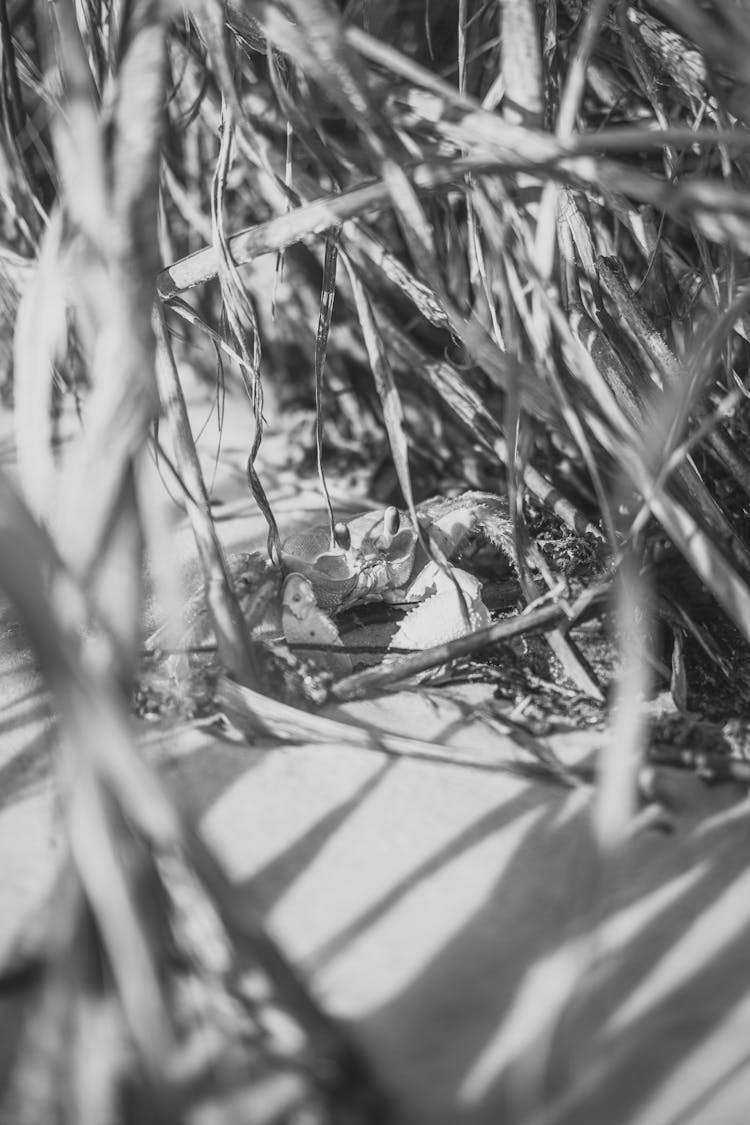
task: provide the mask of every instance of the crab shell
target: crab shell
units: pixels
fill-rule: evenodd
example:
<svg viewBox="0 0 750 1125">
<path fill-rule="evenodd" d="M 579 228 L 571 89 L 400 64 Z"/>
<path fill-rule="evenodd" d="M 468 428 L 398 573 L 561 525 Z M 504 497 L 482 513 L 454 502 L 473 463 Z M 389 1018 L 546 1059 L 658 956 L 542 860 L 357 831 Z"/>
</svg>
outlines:
<svg viewBox="0 0 750 1125">
<path fill-rule="evenodd" d="M 331 534 L 328 527 L 316 527 L 292 536 L 285 541 L 281 550 L 282 567 L 287 574 L 300 573 L 311 582 L 319 607 L 329 610 L 339 610 L 363 601 L 382 598 L 385 593 L 406 585 L 413 570 L 418 537 L 406 514 L 389 509 L 384 511 L 369 512 L 354 518 L 346 526 L 349 536 L 349 546 L 344 548 L 331 543 Z M 394 534 L 390 529 L 396 515 L 398 527 Z"/>
</svg>

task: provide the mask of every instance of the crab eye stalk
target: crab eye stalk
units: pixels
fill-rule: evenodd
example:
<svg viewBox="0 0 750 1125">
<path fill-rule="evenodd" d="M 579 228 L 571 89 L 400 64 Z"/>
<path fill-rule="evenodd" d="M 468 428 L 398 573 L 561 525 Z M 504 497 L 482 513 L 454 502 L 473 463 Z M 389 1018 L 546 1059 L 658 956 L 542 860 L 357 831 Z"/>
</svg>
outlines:
<svg viewBox="0 0 750 1125">
<path fill-rule="evenodd" d="M 343 522 L 337 522 L 334 526 L 333 532 L 336 545 L 342 550 L 347 551 L 351 545 L 351 535 L 347 524 Z"/>
<path fill-rule="evenodd" d="M 384 532 L 392 537 L 396 535 L 400 527 L 400 513 L 396 507 L 390 506 L 384 512 Z"/>
<path fill-rule="evenodd" d="M 381 548 L 387 550 L 392 544 L 394 538 L 399 531 L 400 523 L 400 515 L 397 508 L 391 506 L 385 510 L 383 518 L 383 532 L 379 539 L 379 544 Z"/>
</svg>

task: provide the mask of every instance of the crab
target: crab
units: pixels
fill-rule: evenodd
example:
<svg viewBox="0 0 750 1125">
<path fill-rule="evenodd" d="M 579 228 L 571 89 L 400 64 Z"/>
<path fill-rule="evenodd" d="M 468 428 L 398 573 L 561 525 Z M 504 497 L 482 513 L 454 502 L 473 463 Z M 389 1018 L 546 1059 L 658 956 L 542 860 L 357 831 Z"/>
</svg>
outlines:
<svg viewBox="0 0 750 1125">
<path fill-rule="evenodd" d="M 360 515 L 335 526 L 332 538 L 329 526 L 315 527 L 292 536 L 281 545 L 281 567 L 286 576 L 282 589 L 282 623 L 288 644 L 323 644 L 329 649 L 329 665 L 334 673 L 348 671 L 346 654 L 334 651 L 342 646 L 332 618 L 348 609 L 374 601 L 410 608 L 391 638 L 387 653 L 405 649 L 419 649 L 443 643 L 491 623 L 489 613 L 482 599 L 481 583 L 475 576 L 448 561 L 471 534 L 482 533 L 512 561 L 514 556 L 512 536 L 506 501 L 489 493 L 469 492 L 451 500 L 437 499 L 424 502 L 417 509 L 420 532 L 415 528 L 408 514 L 393 507 Z"/>
<path fill-rule="evenodd" d="M 317 672 L 337 679 L 353 671 L 353 660 L 341 641 L 335 618 L 348 610 L 374 601 L 408 610 L 397 626 L 372 626 L 347 635 L 361 647 L 363 638 L 371 641 L 369 647 L 385 647 L 385 660 L 397 659 L 399 651 L 421 649 L 449 641 L 490 623 L 479 579 L 449 562 L 469 535 L 484 535 L 512 561 L 513 545 L 506 500 L 488 493 L 469 492 L 455 498 L 429 500 L 417 506 L 419 533 L 407 513 L 393 507 L 364 513 L 334 527 L 333 538 L 329 526 L 315 526 L 292 535 L 282 543 L 280 569 L 258 552 L 231 555 L 227 562 L 239 604 L 253 638 L 268 645 L 288 671 L 288 646 Z M 171 679 L 184 682 L 194 662 L 190 652 L 202 648 L 211 640 L 212 631 L 202 588 L 192 596 L 185 611 L 185 630 L 177 653 L 168 662 Z M 159 649 L 161 631 L 151 637 L 151 645 Z"/>
</svg>

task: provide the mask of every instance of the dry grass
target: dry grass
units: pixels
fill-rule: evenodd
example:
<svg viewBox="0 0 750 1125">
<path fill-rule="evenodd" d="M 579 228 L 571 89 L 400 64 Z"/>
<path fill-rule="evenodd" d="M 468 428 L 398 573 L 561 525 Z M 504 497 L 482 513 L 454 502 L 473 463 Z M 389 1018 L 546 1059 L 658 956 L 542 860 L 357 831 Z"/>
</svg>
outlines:
<svg viewBox="0 0 750 1125">
<path fill-rule="evenodd" d="M 263 373 L 317 394 L 319 453 L 339 441 L 369 458 L 385 432 L 404 505 L 446 487 L 489 487 L 510 495 L 521 580 L 528 602 L 556 585 L 525 524 L 525 499 L 546 507 L 571 531 L 608 544 L 612 575 L 623 565 L 621 716 L 632 715 L 649 660 L 659 674 L 662 655 L 647 652 L 645 620 L 634 640 L 631 623 L 649 605 L 673 633 L 670 682 L 682 706 L 698 654 L 721 681 L 750 634 L 747 448 L 748 317 L 750 30 L 738 4 L 653 1 L 642 7 L 572 0 L 348 3 L 306 0 L 261 5 L 60 2 L 49 9 L 1 0 L 4 142 L 0 167 L 0 371 L 10 395 L 10 331 L 15 320 L 13 388 L 22 501 L 3 481 L 0 514 L 9 548 L 0 554 L 0 582 L 16 603 L 55 690 L 65 733 L 64 809 L 71 854 L 60 927 L 37 1021 L 74 1021 L 67 1054 L 50 1062 L 32 1034 L 16 1091 L 38 1086 L 46 1099 L 18 1119 L 96 1121 L 132 1051 L 143 1082 L 124 1118 L 180 1120 L 195 1092 L 176 1062 L 188 1038 L 176 998 L 179 974 L 206 974 L 241 1007 L 238 1022 L 259 1019 L 231 988 L 237 966 L 260 965 L 307 1035 L 303 1060 L 270 1061 L 295 1076 L 293 1099 L 362 1097 L 358 1064 L 253 919 L 237 918 L 225 880 L 190 829 L 181 825 L 132 748 L 125 706 L 140 647 L 143 554 L 153 527 L 142 471 L 160 409 L 172 428 L 223 663 L 241 684 L 256 685 L 257 661 L 213 527 L 181 395 L 173 335 L 179 322 L 212 341 L 248 395 L 255 430 L 247 465 L 249 490 L 268 518 L 270 554 L 277 558 L 279 534 L 254 462 L 263 436 Z M 174 857 L 217 902 L 230 959 L 218 970 L 196 966 L 163 864 Z M 627 757 L 603 770 L 601 839 L 608 844 L 626 832 L 643 732 L 624 720 L 617 737 Z M 61 454 L 55 442 L 55 403 L 69 394 L 80 402 L 86 425 Z M 114 1046 L 101 1055 L 100 1085 L 76 1085 L 76 1067 L 103 1025 Z M 279 255 L 275 321 L 253 262 L 263 254 Z M 690 585 L 674 578 L 690 570 L 710 593 L 712 609 L 700 614 Z M 49 1078 L 53 1066 L 68 1067 L 68 1088 L 59 1103 Z M 668 589 L 658 560 L 666 537 L 673 555 Z M 566 611 L 554 605 L 543 623 L 558 626 Z M 379 1113 L 365 1098 L 356 1113 Z"/>
</svg>

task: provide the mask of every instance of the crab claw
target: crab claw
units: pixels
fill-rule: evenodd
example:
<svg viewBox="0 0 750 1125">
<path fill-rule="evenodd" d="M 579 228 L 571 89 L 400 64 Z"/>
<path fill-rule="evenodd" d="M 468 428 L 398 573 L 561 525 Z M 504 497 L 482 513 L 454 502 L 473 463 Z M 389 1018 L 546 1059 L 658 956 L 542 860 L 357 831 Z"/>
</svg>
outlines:
<svg viewBox="0 0 750 1125">
<path fill-rule="evenodd" d="M 344 549 L 340 547 L 331 549 L 329 527 L 319 527 L 290 537 L 282 545 L 281 554 L 282 568 L 286 574 L 302 574 L 311 582 L 318 604 L 326 608 L 337 609 L 356 586 L 358 575 L 353 569 Z"/>
<path fill-rule="evenodd" d="M 409 589 L 409 597 L 415 600 L 415 607 L 404 618 L 392 638 L 390 647 L 421 649 L 448 642 L 491 623 L 491 619 L 481 596 L 481 584 L 475 576 L 451 566 L 451 578 L 434 562 L 430 562 Z"/>
<path fill-rule="evenodd" d="M 349 674 L 352 668 L 351 658 L 344 652 L 330 651 L 331 647 L 340 647 L 342 643 L 335 625 L 324 611 L 319 608 L 312 583 L 301 573 L 292 573 L 285 579 L 282 589 L 282 624 L 285 637 L 289 645 L 313 646 L 313 660 L 336 676 Z M 317 645 L 324 651 L 314 652 Z"/>
</svg>

